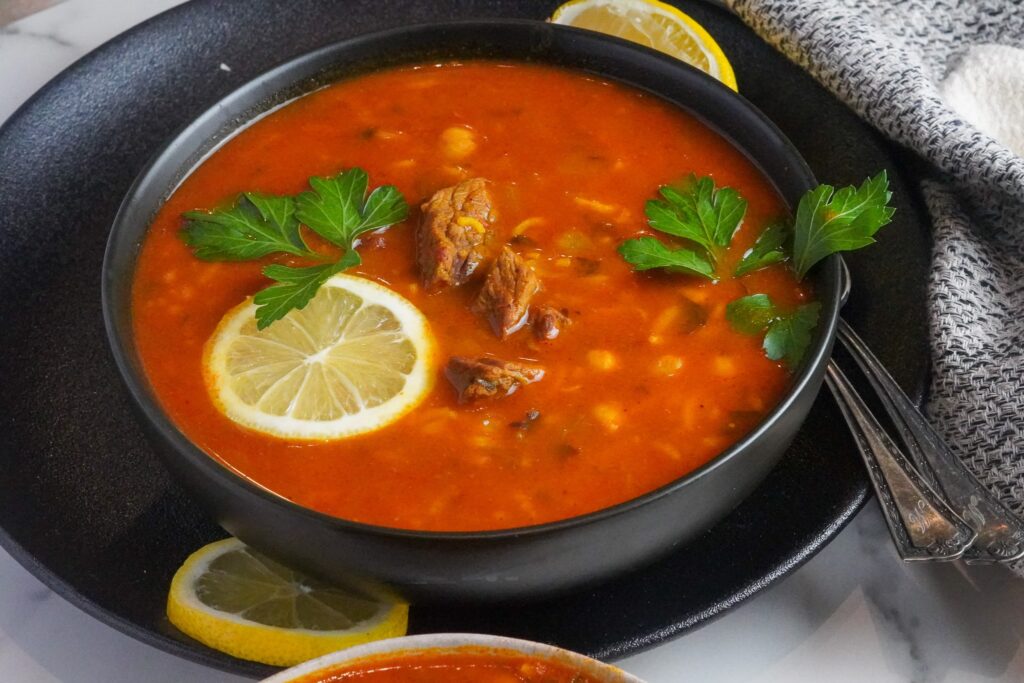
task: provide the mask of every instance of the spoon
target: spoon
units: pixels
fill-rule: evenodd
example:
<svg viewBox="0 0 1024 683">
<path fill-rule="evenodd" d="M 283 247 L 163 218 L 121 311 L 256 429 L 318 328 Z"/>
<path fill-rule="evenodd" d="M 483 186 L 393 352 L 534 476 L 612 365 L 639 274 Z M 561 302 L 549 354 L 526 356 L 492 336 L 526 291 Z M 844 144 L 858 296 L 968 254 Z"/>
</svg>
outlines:
<svg viewBox="0 0 1024 683">
<path fill-rule="evenodd" d="M 978 534 L 954 512 L 915 468 L 878 422 L 835 361 L 830 360 L 826 370 L 826 381 L 844 416 L 864 462 L 887 524 L 900 556 L 904 560 L 954 560 L 963 556 Z M 843 270 L 841 300 L 844 305 L 850 293 L 851 279 L 844 263 L 840 261 Z M 845 347 L 845 337 L 839 336 Z"/>
<path fill-rule="evenodd" d="M 977 533 L 977 537 L 963 558 L 969 563 L 1009 562 L 1024 557 L 1024 524 L 976 478 L 957 456 L 951 451 L 857 334 L 844 320 L 839 319 L 838 338 L 871 384 L 894 426 L 916 469 L 932 489 L 942 491 L 953 510 Z M 851 281 L 848 270 L 843 262 L 843 303 L 848 295 Z"/>
</svg>

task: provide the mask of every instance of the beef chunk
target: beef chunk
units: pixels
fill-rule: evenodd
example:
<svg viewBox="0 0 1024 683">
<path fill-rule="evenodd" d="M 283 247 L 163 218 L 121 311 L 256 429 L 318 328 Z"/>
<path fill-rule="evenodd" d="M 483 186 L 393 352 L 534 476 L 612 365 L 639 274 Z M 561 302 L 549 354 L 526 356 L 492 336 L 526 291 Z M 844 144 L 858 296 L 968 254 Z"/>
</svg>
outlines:
<svg viewBox="0 0 1024 683">
<path fill-rule="evenodd" d="M 536 275 L 517 253 L 505 246 L 492 266 L 481 291 L 473 305 L 474 312 L 485 317 L 491 325 L 496 335 L 503 339 L 521 328 L 527 321 L 530 301 L 540 288 L 539 281 Z"/>
<path fill-rule="evenodd" d="M 473 178 L 437 192 L 421 206 L 423 214 L 417 233 L 417 259 L 423 284 L 429 289 L 437 289 L 444 286 L 462 284 L 471 276 L 485 255 L 485 243 L 489 234 L 489 225 L 492 218 L 492 202 L 486 181 L 480 178 Z"/>
<path fill-rule="evenodd" d="M 458 392 L 460 403 L 484 399 L 500 398 L 512 394 L 521 386 L 541 380 L 545 372 L 542 367 L 501 360 L 496 358 L 483 356 L 474 358 L 453 356 L 449 361 L 445 369 L 445 375 Z"/>
<path fill-rule="evenodd" d="M 541 306 L 536 311 L 533 317 L 532 326 L 534 334 L 538 339 L 545 340 L 552 340 L 558 337 L 561 330 L 570 324 L 570 320 L 565 313 L 551 306 Z"/>
</svg>

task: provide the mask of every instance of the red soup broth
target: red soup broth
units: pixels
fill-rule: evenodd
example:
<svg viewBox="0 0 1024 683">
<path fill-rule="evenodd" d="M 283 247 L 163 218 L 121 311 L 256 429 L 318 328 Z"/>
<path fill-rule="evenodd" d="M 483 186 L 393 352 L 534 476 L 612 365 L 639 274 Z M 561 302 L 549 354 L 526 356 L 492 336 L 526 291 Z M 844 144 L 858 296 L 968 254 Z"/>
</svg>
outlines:
<svg viewBox="0 0 1024 683">
<path fill-rule="evenodd" d="M 352 665 L 345 665 L 297 679 L 295 683 L 600 683 L 599 679 L 582 673 L 577 667 L 550 660 L 543 660 L 521 655 L 485 655 L 466 653 L 428 653 L 395 658 L 383 657 Z"/>
<path fill-rule="evenodd" d="M 339 82 L 294 101 L 247 127 L 212 154 L 178 187 L 158 214 L 142 246 L 133 286 L 133 325 L 144 368 L 166 413 L 198 446 L 239 473 L 294 502 L 342 518 L 384 526 L 426 530 L 481 530 L 524 526 L 572 517 L 632 499 L 698 468 L 745 434 L 775 405 L 790 382 L 787 369 L 765 357 L 760 339 L 735 333 L 725 318 L 726 303 L 751 292 L 764 292 L 781 306 L 796 306 L 810 295 L 782 265 L 716 283 L 691 276 L 637 273 L 615 252 L 622 241 L 647 231 L 643 205 L 660 187 L 693 172 L 737 189 L 750 205 L 725 259 L 730 270 L 768 222 L 785 212 L 773 187 L 743 154 L 690 115 L 648 93 L 551 66 L 479 62 L 396 68 Z M 308 177 L 330 175 L 356 165 L 368 171 L 372 185 L 395 184 L 412 209 L 407 220 L 365 240 L 359 249 L 363 262 L 353 273 L 391 287 L 418 307 L 430 321 L 441 361 L 431 393 L 417 409 L 379 431 L 331 442 L 288 441 L 239 427 L 215 408 L 202 379 L 204 346 L 224 314 L 270 282 L 260 272 L 266 262 L 210 263 L 196 259 L 179 236 L 185 211 L 225 206 L 244 190 L 288 195 L 306 189 Z M 567 310 L 572 323 L 553 341 L 540 341 L 526 329 L 500 341 L 485 320 L 468 310 L 480 281 L 427 294 L 418 282 L 414 237 L 421 201 L 469 176 L 489 179 L 496 214 L 494 242 L 512 244 L 537 272 L 544 288 L 534 301 Z M 545 377 L 505 398 L 462 405 L 441 370 L 448 356 L 485 354 L 543 365 Z M 470 130 L 475 149 L 453 151 L 448 128 Z M 527 430 L 514 428 L 529 410 L 540 414 Z"/>
</svg>

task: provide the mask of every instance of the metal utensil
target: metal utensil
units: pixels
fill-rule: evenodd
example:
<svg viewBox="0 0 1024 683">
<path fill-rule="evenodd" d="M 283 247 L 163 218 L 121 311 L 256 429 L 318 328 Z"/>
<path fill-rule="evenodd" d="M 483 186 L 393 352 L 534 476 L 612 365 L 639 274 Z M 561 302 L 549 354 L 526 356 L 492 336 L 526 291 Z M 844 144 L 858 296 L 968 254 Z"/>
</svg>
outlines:
<svg viewBox="0 0 1024 683">
<path fill-rule="evenodd" d="M 847 422 L 866 467 L 884 516 L 900 556 L 903 560 L 954 560 L 960 558 L 976 537 L 976 533 L 949 507 L 923 479 L 869 411 L 861 398 L 834 361 L 830 361 L 826 371 L 826 380 Z"/>
<path fill-rule="evenodd" d="M 979 482 L 928 423 L 854 330 L 840 319 L 838 336 L 874 389 L 891 420 L 911 460 L 924 479 L 934 488 L 944 493 L 951 507 L 977 534 L 977 538 L 963 557 L 970 563 L 1007 562 L 1024 557 L 1024 524 Z"/>
<path fill-rule="evenodd" d="M 964 520 L 960 518 L 914 467 L 877 421 L 835 361 L 831 359 L 826 371 L 826 381 L 841 410 L 854 438 L 857 448 L 863 459 L 887 524 L 901 558 L 905 560 L 954 560 L 960 558 L 978 535 Z M 851 278 L 843 262 L 841 300 L 845 304 L 850 292 Z M 841 320 L 841 329 L 848 326 Z"/>
</svg>

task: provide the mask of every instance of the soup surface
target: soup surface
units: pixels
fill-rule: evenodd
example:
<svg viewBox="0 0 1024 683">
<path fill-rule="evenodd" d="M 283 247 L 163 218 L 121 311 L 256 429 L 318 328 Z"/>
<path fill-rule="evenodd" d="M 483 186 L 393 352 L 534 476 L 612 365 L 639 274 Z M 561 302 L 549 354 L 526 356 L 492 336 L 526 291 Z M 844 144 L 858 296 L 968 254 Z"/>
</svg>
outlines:
<svg viewBox="0 0 1024 683">
<path fill-rule="evenodd" d="M 483 655 L 462 653 L 442 653 L 417 655 L 394 659 L 383 658 L 366 663 L 340 667 L 324 673 L 318 673 L 299 679 L 294 683 L 345 683 L 349 682 L 386 683 L 597 683 L 597 679 L 582 673 L 576 668 L 561 663 L 518 655 Z"/>
<path fill-rule="evenodd" d="M 648 233 L 643 206 L 660 188 L 692 172 L 737 189 L 750 205 L 724 260 L 735 264 L 768 222 L 785 211 L 770 184 L 743 155 L 693 117 L 651 95 L 574 72 L 536 65 L 470 62 L 400 68 L 339 82 L 295 101 L 252 124 L 206 159 L 174 192 L 156 218 L 142 247 L 133 287 L 133 318 L 139 353 L 159 399 L 176 424 L 201 448 L 252 480 L 300 504 L 343 518 L 385 526 L 430 530 L 483 530 L 530 525 L 575 516 L 634 498 L 698 468 L 749 431 L 778 400 L 790 379 L 786 368 L 764 356 L 760 338 L 737 334 L 724 318 L 726 303 L 751 292 L 766 292 L 780 307 L 797 306 L 809 294 L 782 265 L 715 282 L 684 275 L 635 272 L 615 250 L 623 240 Z M 416 409 L 380 431 L 330 442 L 287 441 L 244 429 L 223 416 L 210 398 L 203 377 L 204 347 L 223 315 L 269 282 L 260 271 L 273 257 L 253 262 L 217 263 L 199 261 L 180 238 L 184 211 L 229 205 L 244 190 L 288 195 L 305 190 L 308 177 L 329 175 L 357 166 L 368 171 L 371 186 L 394 184 L 409 201 L 409 219 L 361 241 L 362 266 L 347 272 L 377 281 L 409 299 L 430 321 L 440 361 L 431 393 Z M 534 302 L 566 313 L 570 322 L 550 341 L 524 328 L 501 339 L 470 306 L 481 287 L 486 264 L 463 286 L 427 292 L 418 274 L 415 236 L 420 204 L 439 190 L 471 178 L 486 178 L 494 202 L 490 260 L 507 244 L 534 270 L 541 285 Z M 442 370 L 448 357 L 485 355 L 541 366 L 544 378 L 500 399 L 463 403 Z"/>
</svg>

